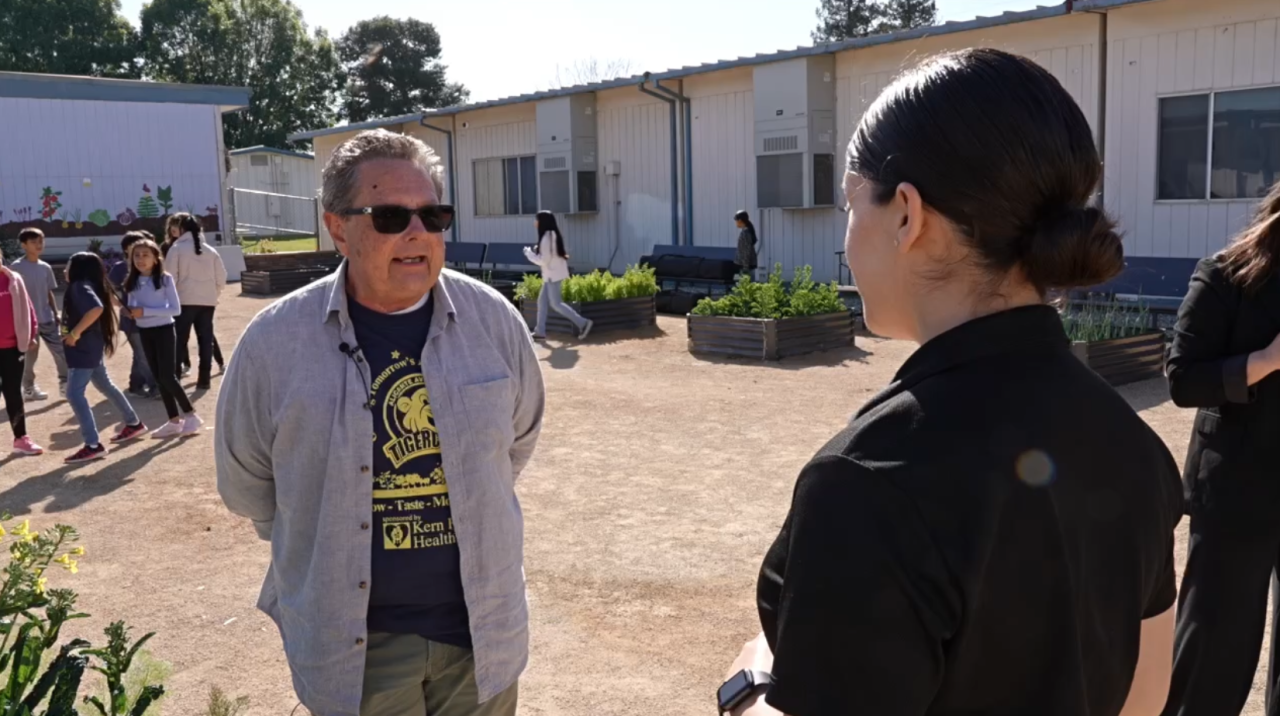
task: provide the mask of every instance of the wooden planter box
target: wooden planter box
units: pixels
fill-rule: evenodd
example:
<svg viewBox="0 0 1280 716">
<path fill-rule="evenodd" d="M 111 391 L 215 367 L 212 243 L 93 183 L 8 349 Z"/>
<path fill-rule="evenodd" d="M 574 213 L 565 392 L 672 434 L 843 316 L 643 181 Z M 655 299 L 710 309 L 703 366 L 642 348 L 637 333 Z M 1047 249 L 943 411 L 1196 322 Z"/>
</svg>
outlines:
<svg viewBox="0 0 1280 716">
<path fill-rule="evenodd" d="M 500 293 L 514 305 L 519 305 L 516 296 L 516 290 L 519 284 L 515 281 L 495 280 L 490 280 L 489 285 Z"/>
<path fill-rule="evenodd" d="M 336 268 L 307 268 L 303 269 L 260 271 L 246 271 L 241 274 L 241 293 L 251 295 L 272 295 L 288 293 L 333 273 Z"/>
<path fill-rule="evenodd" d="M 854 342 L 854 317 L 851 311 L 781 320 L 688 315 L 688 349 L 694 353 L 775 361 L 788 357 L 852 346 Z"/>
<path fill-rule="evenodd" d="M 653 296 L 645 297 L 570 304 L 581 316 L 594 322 L 593 333 L 650 327 L 656 325 L 655 301 Z M 576 328 L 565 318 L 553 310 L 547 321 L 547 333 L 566 333 L 576 336 Z M 536 301 L 523 301 L 521 309 L 527 324 L 532 331 L 537 325 L 538 310 Z"/>
<path fill-rule="evenodd" d="M 1132 337 L 1102 341 L 1076 342 L 1072 346 L 1073 353 L 1083 362 L 1111 385 L 1116 386 L 1162 376 L 1165 350 L 1165 333 L 1153 332 Z"/>
<path fill-rule="evenodd" d="M 325 268 L 334 269 L 342 262 L 342 257 L 337 251 L 327 252 L 292 252 L 269 254 L 244 254 L 245 270 L 249 272 L 258 272 Z"/>
</svg>

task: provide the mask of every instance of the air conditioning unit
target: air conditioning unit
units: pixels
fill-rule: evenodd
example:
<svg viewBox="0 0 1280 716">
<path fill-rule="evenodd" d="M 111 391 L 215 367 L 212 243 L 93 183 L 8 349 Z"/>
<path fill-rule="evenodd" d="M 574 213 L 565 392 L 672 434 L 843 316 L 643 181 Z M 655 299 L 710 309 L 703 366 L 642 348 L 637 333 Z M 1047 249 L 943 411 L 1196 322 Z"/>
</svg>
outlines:
<svg viewBox="0 0 1280 716">
<path fill-rule="evenodd" d="M 835 157 L 836 129 L 835 116 L 836 104 L 835 55 L 819 55 L 757 66 L 753 70 L 758 207 L 798 209 L 836 206 L 837 181 Z"/>
<path fill-rule="evenodd" d="M 584 93 L 540 101 L 536 106 L 537 159 L 540 209 L 566 214 L 594 212 L 599 210 L 596 106 L 594 93 Z"/>
</svg>

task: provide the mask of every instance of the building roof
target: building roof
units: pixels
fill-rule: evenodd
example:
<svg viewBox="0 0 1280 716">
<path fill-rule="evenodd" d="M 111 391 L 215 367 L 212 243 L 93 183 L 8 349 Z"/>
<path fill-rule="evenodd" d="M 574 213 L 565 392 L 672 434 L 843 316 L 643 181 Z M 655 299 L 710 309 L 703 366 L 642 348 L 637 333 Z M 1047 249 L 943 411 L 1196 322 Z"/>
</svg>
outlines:
<svg viewBox="0 0 1280 716">
<path fill-rule="evenodd" d="M 231 156 L 265 153 L 310 160 L 314 160 L 314 155 L 310 153 L 291 151 L 258 145 L 250 147 L 235 149 L 227 153 Z"/>
<path fill-rule="evenodd" d="M 1004 13 L 998 16 L 982 17 L 868 37 L 799 47 L 793 49 L 690 66 L 596 83 L 575 86 L 432 110 L 406 115 L 296 133 L 288 136 L 289 141 L 308 140 L 323 136 L 420 121 L 434 116 L 448 116 L 481 109 L 518 104 L 569 95 L 633 86 L 645 80 L 667 80 L 737 68 L 783 61 L 796 58 L 827 54 L 929 37 L 990 28 L 1064 15 L 1072 11 L 1067 3 L 1038 7 L 1030 10 Z M 1150 0 L 1087 0 L 1088 4 L 1145 2 Z M 1075 11 L 1082 10 L 1082 0 L 1076 0 Z"/>
<path fill-rule="evenodd" d="M 64 75 L 0 72 L 0 97 L 15 97 L 19 98 L 189 104 L 217 106 L 224 113 L 248 108 L 252 90 L 246 88 L 167 83 Z"/>
<path fill-rule="evenodd" d="M 1149 2 L 1154 0 L 1076 0 L 1075 5 L 1075 11 L 1089 11 L 1106 10 L 1116 8 L 1123 6 Z"/>
</svg>

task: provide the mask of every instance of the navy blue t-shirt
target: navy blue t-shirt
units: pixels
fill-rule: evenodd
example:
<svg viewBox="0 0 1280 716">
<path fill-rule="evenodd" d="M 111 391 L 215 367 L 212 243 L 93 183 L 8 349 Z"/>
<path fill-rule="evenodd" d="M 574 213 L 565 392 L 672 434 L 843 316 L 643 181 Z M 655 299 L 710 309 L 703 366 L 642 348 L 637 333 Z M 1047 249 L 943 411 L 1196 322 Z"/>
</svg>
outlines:
<svg viewBox="0 0 1280 716">
<path fill-rule="evenodd" d="M 64 345 L 65 358 L 69 368 L 95 368 L 102 362 L 104 353 L 104 337 L 99 323 L 95 321 L 91 326 L 85 329 L 74 346 Z M 62 336 L 67 336 L 77 326 L 84 315 L 95 308 L 104 308 L 103 303 L 89 282 L 79 281 L 68 287 L 64 302 Z"/>
<path fill-rule="evenodd" d="M 453 524 L 438 435 L 420 360 L 432 319 L 433 300 L 408 313 L 396 315 L 380 314 L 348 298 L 349 310 L 360 350 L 370 369 L 373 406 L 373 505 L 374 534 L 368 630 L 374 632 L 418 635 L 430 640 L 464 648 L 471 648 L 468 614 L 461 583 L 459 550 Z"/>
</svg>

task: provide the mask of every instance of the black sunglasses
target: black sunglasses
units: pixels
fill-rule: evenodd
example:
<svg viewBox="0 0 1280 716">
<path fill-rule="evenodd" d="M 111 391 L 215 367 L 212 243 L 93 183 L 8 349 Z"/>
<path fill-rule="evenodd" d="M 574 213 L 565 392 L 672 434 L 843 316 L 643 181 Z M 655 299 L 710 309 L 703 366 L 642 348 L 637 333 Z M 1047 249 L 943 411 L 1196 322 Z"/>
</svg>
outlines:
<svg viewBox="0 0 1280 716">
<path fill-rule="evenodd" d="M 403 232 L 409 227 L 413 215 L 417 215 L 428 233 L 442 233 L 450 229 L 454 218 L 454 206 L 439 204 L 413 209 L 392 205 L 384 205 L 347 209 L 337 213 L 346 216 L 370 215 L 374 229 L 381 234 L 398 234 Z"/>
</svg>

